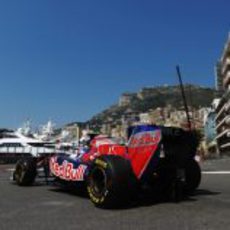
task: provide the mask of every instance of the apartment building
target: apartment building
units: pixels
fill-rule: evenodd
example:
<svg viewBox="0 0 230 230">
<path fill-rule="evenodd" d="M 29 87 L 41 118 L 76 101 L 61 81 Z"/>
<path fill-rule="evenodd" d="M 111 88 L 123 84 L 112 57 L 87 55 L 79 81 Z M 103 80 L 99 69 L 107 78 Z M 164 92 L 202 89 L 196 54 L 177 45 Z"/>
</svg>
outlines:
<svg viewBox="0 0 230 230">
<path fill-rule="evenodd" d="M 216 69 L 216 76 L 218 80 L 217 83 L 221 82 L 222 86 L 223 87 L 218 86 L 220 87 L 222 92 L 220 96 L 220 100 L 215 112 L 216 112 L 216 116 L 215 120 L 216 124 L 216 131 L 217 135 L 216 138 L 218 149 L 220 154 L 229 153 L 230 153 L 230 33 L 229 36 L 224 48 L 221 58 Z"/>
</svg>

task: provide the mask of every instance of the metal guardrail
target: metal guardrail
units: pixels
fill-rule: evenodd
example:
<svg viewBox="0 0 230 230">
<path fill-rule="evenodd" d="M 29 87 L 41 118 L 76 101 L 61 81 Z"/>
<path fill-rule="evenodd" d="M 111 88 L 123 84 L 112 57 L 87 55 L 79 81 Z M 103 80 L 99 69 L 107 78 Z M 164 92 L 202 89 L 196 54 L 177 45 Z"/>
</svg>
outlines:
<svg viewBox="0 0 230 230">
<path fill-rule="evenodd" d="M 32 147 L 28 146 L 30 147 L 0 147 L 0 164 L 4 164 L 15 163 L 20 159 L 24 157 L 28 157 L 33 156 L 35 157 L 41 154 L 51 154 L 56 152 L 57 151 L 53 148 L 37 147 Z"/>
<path fill-rule="evenodd" d="M 51 153 L 55 151 L 55 148 L 39 147 L 33 147 L 27 146 L 25 147 L 0 147 L 0 154 L 3 153 L 7 153 L 12 154 L 12 153 L 16 154 L 25 153 L 31 153 L 33 155 L 47 153 Z"/>
<path fill-rule="evenodd" d="M 27 156 L 32 156 L 29 153 L 25 154 L 8 154 L 0 153 L 0 164 L 11 164 L 15 163 L 20 159 Z"/>
</svg>

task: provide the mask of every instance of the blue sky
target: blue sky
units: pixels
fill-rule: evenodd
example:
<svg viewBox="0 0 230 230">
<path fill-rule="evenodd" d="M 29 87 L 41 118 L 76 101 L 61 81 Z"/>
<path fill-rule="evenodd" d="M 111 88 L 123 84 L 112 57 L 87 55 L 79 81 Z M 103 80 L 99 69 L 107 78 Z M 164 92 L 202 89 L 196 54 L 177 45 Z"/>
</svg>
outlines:
<svg viewBox="0 0 230 230">
<path fill-rule="evenodd" d="M 175 65 L 180 64 L 184 81 L 212 87 L 214 86 L 214 65 L 220 57 L 229 32 L 229 15 L 230 1 L 226 0 L 176 0 L 172 1 L 160 0 L 61 0 L 20 0 L 2 0 L 0 4 L 0 75 L 1 79 L 0 90 L 0 102 L 1 106 L 0 121 L 0 127 L 16 128 L 29 117 L 36 124 L 44 123 L 50 118 L 59 126 L 74 121 L 85 121 L 108 106 L 117 102 L 120 95 L 124 92 L 138 91 L 141 87 L 165 84 L 177 84 Z"/>
</svg>

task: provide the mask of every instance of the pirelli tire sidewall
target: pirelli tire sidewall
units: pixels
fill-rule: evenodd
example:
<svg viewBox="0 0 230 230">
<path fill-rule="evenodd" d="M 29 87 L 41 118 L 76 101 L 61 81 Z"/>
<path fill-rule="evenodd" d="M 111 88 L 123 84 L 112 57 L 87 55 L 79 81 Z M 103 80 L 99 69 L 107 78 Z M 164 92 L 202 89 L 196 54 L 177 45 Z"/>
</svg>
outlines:
<svg viewBox="0 0 230 230">
<path fill-rule="evenodd" d="M 98 207 L 107 208 L 111 208 L 118 207 L 125 204 L 131 196 L 131 191 L 134 191 L 136 184 L 136 179 L 132 171 L 130 163 L 125 159 L 119 156 L 111 155 L 104 155 L 94 160 L 90 169 L 89 174 L 87 180 L 87 191 L 91 201 Z"/>
</svg>

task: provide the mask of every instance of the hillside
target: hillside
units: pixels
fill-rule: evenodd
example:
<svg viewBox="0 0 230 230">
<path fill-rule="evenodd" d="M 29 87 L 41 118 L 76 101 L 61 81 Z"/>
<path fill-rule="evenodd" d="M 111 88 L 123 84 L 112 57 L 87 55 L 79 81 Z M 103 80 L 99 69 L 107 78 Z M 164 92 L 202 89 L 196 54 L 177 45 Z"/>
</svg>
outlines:
<svg viewBox="0 0 230 230">
<path fill-rule="evenodd" d="M 151 109 L 153 110 L 159 107 L 163 107 L 170 106 L 176 109 L 183 107 L 183 103 L 180 89 L 178 85 L 174 86 L 163 86 L 143 88 L 137 93 L 127 93 L 124 95 L 129 97 L 127 104 L 122 105 L 118 103 L 118 104 L 112 106 L 98 114 L 92 117 L 87 123 L 93 125 L 99 125 L 106 123 L 112 123 L 117 124 L 121 123 L 122 116 L 126 114 L 137 114 L 147 112 Z M 203 87 L 195 85 L 185 85 L 185 93 L 187 98 L 187 102 L 189 106 L 194 108 L 209 107 L 213 99 L 215 94 L 215 90 L 211 88 Z M 122 95 L 120 99 L 121 101 Z"/>
</svg>

